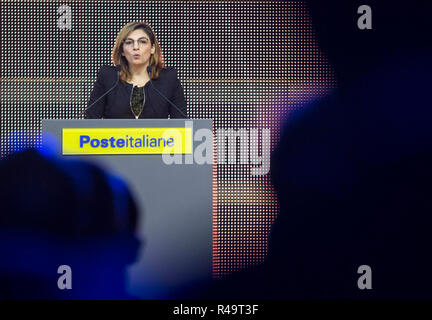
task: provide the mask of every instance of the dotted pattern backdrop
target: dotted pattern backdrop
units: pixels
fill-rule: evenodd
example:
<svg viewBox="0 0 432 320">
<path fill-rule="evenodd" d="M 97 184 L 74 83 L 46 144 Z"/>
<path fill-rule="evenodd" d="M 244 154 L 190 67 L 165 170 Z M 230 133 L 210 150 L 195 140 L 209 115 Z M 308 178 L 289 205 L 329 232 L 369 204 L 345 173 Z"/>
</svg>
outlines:
<svg viewBox="0 0 432 320">
<path fill-rule="evenodd" d="M 279 138 L 280 124 L 288 112 L 335 87 L 334 77 L 326 61 L 318 49 L 306 7 L 301 2 L 275 1 L 1 1 L 1 109 L 1 157 L 30 143 L 36 144 L 42 119 L 81 119 L 98 71 L 102 64 L 111 64 L 111 52 L 118 31 L 129 21 L 146 21 L 152 25 L 161 44 L 166 64 L 177 68 L 187 101 L 189 115 L 193 118 L 213 118 L 215 134 L 226 132 L 232 137 L 238 135 L 237 141 L 226 145 L 219 134 L 218 146 L 236 147 L 236 157 L 223 162 L 219 152 L 215 175 L 214 198 L 213 265 L 214 277 L 219 278 L 243 268 L 263 261 L 267 252 L 267 237 L 278 211 L 277 202 L 271 184 L 268 169 L 253 158 L 252 154 L 272 151 Z M 255 133 L 260 144 L 252 144 Z M 250 173 L 254 167 L 259 174 Z M 265 132 L 270 132 L 268 142 Z M 69 12 L 71 20 L 65 19 Z"/>
</svg>

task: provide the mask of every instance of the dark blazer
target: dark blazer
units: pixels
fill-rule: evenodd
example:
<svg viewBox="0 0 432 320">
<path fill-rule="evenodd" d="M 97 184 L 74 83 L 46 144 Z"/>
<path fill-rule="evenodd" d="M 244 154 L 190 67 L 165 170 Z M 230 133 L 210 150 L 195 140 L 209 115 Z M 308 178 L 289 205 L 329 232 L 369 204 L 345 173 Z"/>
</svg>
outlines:
<svg viewBox="0 0 432 320">
<path fill-rule="evenodd" d="M 85 112 L 85 118 L 91 119 L 102 118 L 122 119 L 135 118 L 130 108 L 130 101 L 133 85 L 119 79 L 117 85 L 117 73 L 120 69 L 120 66 L 101 66 L 87 105 Z M 175 108 L 156 91 L 153 86 L 158 90 L 175 105 L 186 115 L 186 104 L 183 89 L 177 76 L 177 71 L 172 66 L 161 70 L 158 79 L 153 79 L 151 84 L 149 80 L 144 87 L 145 99 L 144 108 L 139 118 L 169 118 L 185 118 L 185 116 Z M 100 100 L 91 106 L 91 104 L 114 86 L 114 88 Z"/>
</svg>

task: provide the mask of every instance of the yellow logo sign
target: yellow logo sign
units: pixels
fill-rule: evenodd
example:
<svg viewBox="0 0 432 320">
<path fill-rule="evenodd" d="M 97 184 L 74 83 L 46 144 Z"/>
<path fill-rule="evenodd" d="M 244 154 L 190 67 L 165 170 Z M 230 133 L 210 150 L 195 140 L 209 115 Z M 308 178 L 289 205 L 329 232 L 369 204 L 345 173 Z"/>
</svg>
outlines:
<svg viewBox="0 0 432 320">
<path fill-rule="evenodd" d="M 67 155 L 92 154 L 188 154 L 192 153 L 192 128 L 63 128 L 62 137 L 62 154 Z"/>
</svg>

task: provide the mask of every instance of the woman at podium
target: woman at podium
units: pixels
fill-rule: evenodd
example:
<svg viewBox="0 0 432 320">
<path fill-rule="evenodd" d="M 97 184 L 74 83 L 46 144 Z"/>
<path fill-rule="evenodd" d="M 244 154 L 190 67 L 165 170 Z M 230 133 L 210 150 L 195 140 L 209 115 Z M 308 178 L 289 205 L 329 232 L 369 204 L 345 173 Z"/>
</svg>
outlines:
<svg viewBox="0 0 432 320">
<path fill-rule="evenodd" d="M 116 119 L 141 118 L 187 118 L 186 103 L 183 89 L 178 78 L 176 69 L 172 67 L 165 67 L 161 48 L 151 26 L 143 22 L 131 22 L 124 26 L 117 36 L 112 53 L 112 59 L 114 66 L 102 66 L 99 71 L 85 111 L 85 118 L 91 119 L 106 118 Z"/>
</svg>

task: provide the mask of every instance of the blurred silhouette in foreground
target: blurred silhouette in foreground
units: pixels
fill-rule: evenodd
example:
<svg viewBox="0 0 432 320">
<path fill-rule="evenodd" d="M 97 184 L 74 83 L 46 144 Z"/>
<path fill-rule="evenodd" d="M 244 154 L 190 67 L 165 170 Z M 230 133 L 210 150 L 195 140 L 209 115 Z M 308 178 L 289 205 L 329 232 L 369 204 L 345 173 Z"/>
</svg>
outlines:
<svg viewBox="0 0 432 320">
<path fill-rule="evenodd" d="M 0 162 L 0 298 L 7 299 L 128 299 L 125 289 L 125 267 L 135 261 L 139 243 L 133 234 L 137 223 L 137 212 L 134 200 L 125 184 L 119 179 L 108 175 L 94 165 L 76 160 L 61 160 L 43 154 L 35 150 L 29 149 L 11 155 Z M 65 272 L 57 273 L 60 265 L 68 265 L 71 269 L 72 290 L 59 290 L 57 281 Z"/>
<path fill-rule="evenodd" d="M 373 30 L 361 30 L 357 29 L 357 8 L 364 3 L 344 1 L 310 1 L 309 5 L 319 44 L 331 63 L 339 80 L 339 88 L 325 98 L 314 102 L 289 115 L 279 144 L 272 157 L 271 175 L 280 202 L 280 213 L 272 229 L 267 260 L 264 264 L 233 275 L 229 280 L 219 283 L 212 297 L 227 298 L 300 299 L 432 299 L 432 231 L 432 107 L 430 98 L 432 66 L 430 43 L 430 19 L 431 5 L 426 2 L 409 2 L 401 8 L 384 2 L 369 2 L 373 15 Z M 359 289 L 358 280 L 365 272 L 358 273 L 358 268 L 363 265 L 371 267 L 371 289 Z M 367 283 L 361 278 L 360 285 Z"/>
</svg>

